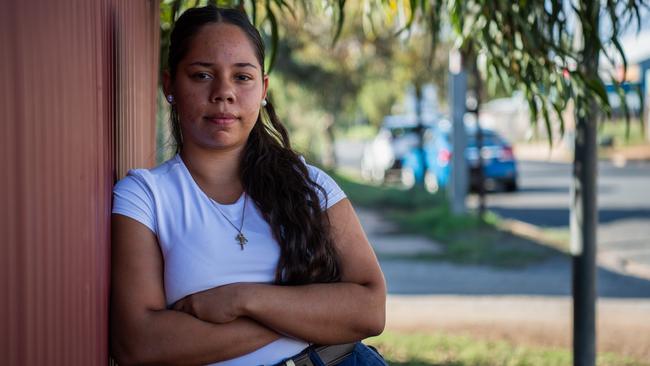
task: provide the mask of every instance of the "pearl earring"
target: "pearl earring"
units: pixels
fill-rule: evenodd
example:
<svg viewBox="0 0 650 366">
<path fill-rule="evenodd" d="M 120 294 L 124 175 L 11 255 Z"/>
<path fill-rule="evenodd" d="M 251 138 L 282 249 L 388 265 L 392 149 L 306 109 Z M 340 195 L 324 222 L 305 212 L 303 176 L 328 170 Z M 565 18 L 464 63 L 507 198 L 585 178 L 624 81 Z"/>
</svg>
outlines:
<svg viewBox="0 0 650 366">
<path fill-rule="evenodd" d="M 167 95 L 167 97 L 166 98 L 169 103 L 173 103 L 174 99 L 173 95 Z"/>
<path fill-rule="evenodd" d="M 266 107 L 268 103 L 266 99 L 263 99 L 261 102 L 261 106 L 264 107 Z"/>
</svg>

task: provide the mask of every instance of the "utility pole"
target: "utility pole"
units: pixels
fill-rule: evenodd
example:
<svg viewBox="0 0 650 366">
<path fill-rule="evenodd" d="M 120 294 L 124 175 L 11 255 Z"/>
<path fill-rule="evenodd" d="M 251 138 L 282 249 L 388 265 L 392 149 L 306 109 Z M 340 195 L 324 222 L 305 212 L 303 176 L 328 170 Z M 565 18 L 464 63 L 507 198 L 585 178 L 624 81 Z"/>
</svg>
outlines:
<svg viewBox="0 0 650 366">
<path fill-rule="evenodd" d="M 450 52 L 449 61 L 449 92 L 450 120 L 452 127 L 452 143 L 453 147 L 451 163 L 451 188 L 449 192 L 451 196 L 452 212 L 455 214 L 464 214 L 466 211 L 465 199 L 467 194 L 468 182 L 468 172 L 467 163 L 465 157 L 465 150 L 467 143 L 464 119 L 466 108 L 467 75 L 463 67 L 462 57 L 460 51 L 456 49 Z"/>
<path fill-rule="evenodd" d="M 650 141 L 650 70 L 646 70 L 645 73 L 645 88 L 643 95 L 643 102 L 641 105 L 644 107 L 640 110 L 643 111 L 643 115 L 641 115 L 641 120 L 645 129 L 644 133 L 646 141 Z"/>
<path fill-rule="evenodd" d="M 424 137 L 425 129 L 423 117 L 423 104 L 424 100 L 423 91 L 423 86 L 419 82 L 415 81 L 413 84 L 415 93 L 415 104 L 416 124 L 417 122 L 416 130 L 418 137 L 418 158 L 423 168 L 422 170 L 425 175 L 428 170 L 428 166 L 424 146 Z M 424 186 L 424 181 L 422 183 Z"/>
<path fill-rule="evenodd" d="M 587 114 L 576 113 L 575 151 L 571 192 L 571 220 L 570 225 L 571 233 L 573 316 L 573 366 L 594 366 L 596 359 L 596 263 L 596 230 L 598 221 L 597 198 L 597 123 L 598 112 L 593 99 L 578 99 L 578 102 L 586 105 L 577 105 L 576 111 L 586 108 Z M 588 21 L 588 25 L 578 22 L 575 38 L 575 48 L 581 56 L 581 61 L 577 67 L 582 69 L 584 75 L 597 75 L 599 53 L 596 45 L 599 39 L 584 39 L 583 27 L 588 26 L 598 30 L 600 2 L 582 1 L 577 5 L 583 14 L 582 21 Z M 597 32 L 591 36 L 598 37 Z"/>
</svg>

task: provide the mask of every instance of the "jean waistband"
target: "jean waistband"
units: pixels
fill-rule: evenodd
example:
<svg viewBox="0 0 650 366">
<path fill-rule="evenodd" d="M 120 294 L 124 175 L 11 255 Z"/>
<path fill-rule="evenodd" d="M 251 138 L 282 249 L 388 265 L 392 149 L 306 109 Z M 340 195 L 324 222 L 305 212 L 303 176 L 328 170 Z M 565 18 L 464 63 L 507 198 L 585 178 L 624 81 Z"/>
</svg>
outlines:
<svg viewBox="0 0 650 366">
<path fill-rule="evenodd" d="M 325 366 L 335 365 L 351 354 L 357 342 L 353 343 L 349 343 L 337 345 L 319 346 L 310 346 L 301 353 L 278 364 L 278 366 L 318 366 L 312 360 L 311 356 L 314 352 Z"/>
</svg>

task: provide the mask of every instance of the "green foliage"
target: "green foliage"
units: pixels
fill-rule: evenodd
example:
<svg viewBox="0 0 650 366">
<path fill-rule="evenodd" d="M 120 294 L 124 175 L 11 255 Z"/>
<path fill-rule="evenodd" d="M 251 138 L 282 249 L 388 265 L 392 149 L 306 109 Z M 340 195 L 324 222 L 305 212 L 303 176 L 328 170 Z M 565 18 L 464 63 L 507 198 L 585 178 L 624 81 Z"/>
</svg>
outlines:
<svg viewBox="0 0 650 366">
<path fill-rule="evenodd" d="M 288 15 L 295 17 L 297 5 L 307 12 L 311 5 L 309 1 L 266 0 L 262 1 L 252 0 L 162 0 L 160 6 L 161 46 L 161 70 L 165 70 L 167 61 L 166 52 L 169 42 L 169 36 L 174 23 L 183 11 L 194 7 L 205 6 L 209 4 L 229 8 L 238 8 L 246 12 L 254 25 L 260 29 L 268 30 L 267 34 L 270 39 L 270 57 L 266 68 L 267 72 L 271 71 L 275 63 L 280 36 L 279 21 Z M 336 11 L 335 21 L 337 25 L 335 39 L 339 36 L 343 25 L 345 0 L 334 0 Z"/>
<path fill-rule="evenodd" d="M 533 123 L 543 119 L 552 144 L 552 115 L 559 119 L 560 133 L 564 131 L 563 112 L 571 100 L 575 104 L 577 116 L 583 117 L 592 112 L 594 105 L 609 115 L 611 110 L 603 81 L 597 73 L 599 54 L 604 54 L 613 65 L 618 56 L 627 67 L 624 53 L 619 43 L 620 25 L 635 21 L 639 25 L 639 9 L 647 5 L 644 0 L 622 2 L 608 1 L 604 2 L 576 1 L 568 8 L 565 1 L 557 0 L 541 2 L 527 1 L 507 2 L 483 0 L 462 1 L 450 0 L 448 6 L 452 27 L 459 36 L 459 44 L 474 47 L 475 51 L 484 57 L 483 70 L 492 88 L 499 84 L 509 90 L 523 90 L 528 101 Z M 601 12 L 611 24 L 611 32 L 600 35 L 599 19 Z M 612 74 L 610 80 L 616 82 Z"/>
<path fill-rule="evenodd" d="M 401 97 L 414 76 L 422 80 L 430 80 L 432 75 L 445 75 L 445 73 L 430 73 L 428 69 L 416 66 L 422 63 L 420 59 L 407 60 L 400 45 L 405 43 L 394 37 L 394 27 L 379 31 L 370 36 L 363 29 L 365 11 L 361 2 L 328 1 L 320 2 L 289 0 L 258 1 L 240 0 L 215 2 L 220 6 L 239 7 L 244 9 L 262 34 L 268 50 L 266 64 L 273 67 L 269 92 L 282 120 L 288 125 L 297 149 L 315 160 L 330 151 L 335 130 L 343 130 L 352 125 L 367 124 L 378 126 L 386 114 L 391 114 L 391 108 Z M 188 8 L 208 4 L 205 0 L 193 1 L 165 0 L 161 4 L 161 70 L 166 68 L 168 39 L 175 19 Z M 411 35 L 411 40 L 422 45 L 424 35 Z M 437 64 L 444 65 L 445 60 L 436 60 Z"/>
<path fill-rule="evenodd" d="M 408 84 L 417 87 L 434 80 L 444 100 L 446 77 L 446 51 L 450 38 L 467 54 L 477 55 L 481 72 L 493 94 L 522 90 L 528 102 L 533 124 L 542 120 L 552 142 L 555 119 L 559 120 L 559 133 L 564 133 L 563 112 L 572 102 L 579 116 L 584 116 L 594 104 L 607 113 L 611 110 L 604 87 L 604 81 L 594 70 L 601 52 L 613 64 L 618 56 L 627 65 L 618 38 L 623 24 L 640 23 L 640 8 L 649 6 L 645 0 L 592 2 L 583 0 L 567 5 L 561 0 L 538 2 L 531 1 L 449 0 L 364 0 L 360 1 L 328 0 L 317 2 L 302 0 L 231 0 L 227 1 L 187 0 L 163 0 L 161 4 L 161 69 L 166 67 L 166 52 L 169 34 L 174 21 L 185 9 L 210 3 L 231 7 L 238 7 L 248 13 L 254 23 L 262 32 L 269 48 L 268 69 L 277 68 L 285 82 L 304 85 L 305 98 L 315 100 L 314 107 L 324 114 L 333 126 L 345 126 L 362 120 L 376 126 L 401 97 Z M 609 32 L 600 36 L 598 26 L 600 16 L 611 24 Z"/>
<path fill-rule="evenodd" d="M 367 141 L 372 139 L 377 133 L 377 129 L 372 126 L 368 125 L 354 125 L 346 129 L 339 131 L 338 137 L 343 138 L 348 140 L 359 141 Z"/>
<path fill-rule="evenodd" d="M 287 81 L 282 72 L 275 72 L 270 77 L 270 85 L 269 96 L 276 107 L 276 113 L 280 119 L 291 132 L 292 147 L 303 154 L 309 161 L 320 162 L 326 144 L 324 131 L 330 121 L 330 117 L 320 106 L 320 100 L 314 93 L 310 93 L 306 86 L 299 83 Z"/>
</svg>

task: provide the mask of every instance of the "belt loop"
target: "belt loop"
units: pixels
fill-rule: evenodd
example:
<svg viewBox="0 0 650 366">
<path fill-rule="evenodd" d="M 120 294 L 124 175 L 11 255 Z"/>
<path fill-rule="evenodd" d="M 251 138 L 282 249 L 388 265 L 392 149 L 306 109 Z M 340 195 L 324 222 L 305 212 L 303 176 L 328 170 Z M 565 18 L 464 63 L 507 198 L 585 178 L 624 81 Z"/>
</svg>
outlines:
<svg viewBox="0 0 650 366">
<path fill-rule="evenodd" d="M 310 359 L 312 365 L 315 366 L 326 366 L 324 361 L 321 358 L 316 348 L 312 348 L 309 352 L 309 361 Z"/>
</svg>

